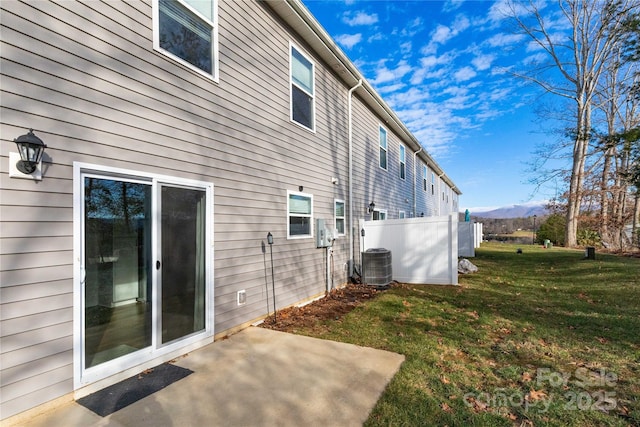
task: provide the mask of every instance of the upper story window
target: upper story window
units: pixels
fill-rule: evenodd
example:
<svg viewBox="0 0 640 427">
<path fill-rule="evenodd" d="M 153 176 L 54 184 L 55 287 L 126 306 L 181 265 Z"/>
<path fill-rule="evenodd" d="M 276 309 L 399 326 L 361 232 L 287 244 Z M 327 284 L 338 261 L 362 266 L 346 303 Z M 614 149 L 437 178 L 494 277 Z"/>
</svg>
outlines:
<svg viewBox="0 0 640 427">
<path fill-rule="evenodd" d="M 386 170 L 387 168 L 387 131 L 383 128 L 379 126 L 379 163 L 380 167 Z"/>
<path fill-rule="evenodd" d="M 217 39 L 217 0 L 154 0 L 154 49 L 158 50 L 204 75 L 217 80 L 218 76 Z"/>
<path fill-rule="evenodd" d="M 290 119 L 295 122 L 311 130 L 315 129 L 315 113 L 314 64 L 299 50 L 292 45 L 290 47 L 290 70 L 291 102 Z"/>
<path fill-rule="evenodd" d="M 288 200 L 287 205 L 287 217 L 288 215 L 287 232 L 288 238 L 307 238 L 312 237 L 313 233 L 312 225 L 313 215 L 313 196 L 310 194 L 288 191 L 287 196 Z"/>
<path fill-rule="evenodd" d="M 338 236 L 345 236 L 345 204 L 344 200 L 335 200 L 334 205 L 335 229 Z"/>
<path fill-rule="evenodd" d="M 426 191 L 427 189 L 427 182 L 428 170 L 426 165 L 424 165 L 422 166 L 422 170 L 423 190 Z"/>
<path fill-rule="evenodd" d="M 406 171 L 406 151 L 405 146 L 401 144 L 400 147 L 399 154 L 400 170 L 399 175 L 401 179 L 405 179 Z"/>
<path fill-rule="evenodd" d="M 435 195 L 435 175 L 433 172 L 431 175 L 431 191 L 432 195 Z"/>
</svg>

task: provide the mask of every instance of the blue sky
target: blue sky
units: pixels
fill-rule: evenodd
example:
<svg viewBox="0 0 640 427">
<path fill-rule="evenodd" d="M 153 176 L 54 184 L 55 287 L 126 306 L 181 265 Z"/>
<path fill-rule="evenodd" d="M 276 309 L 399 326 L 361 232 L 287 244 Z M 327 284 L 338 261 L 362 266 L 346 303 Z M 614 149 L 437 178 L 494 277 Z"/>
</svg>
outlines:
<svg viewBox="0 0 640 427">
<path fill-rule="evenodd" d="M 305 5 L 423 145 L 463 193 L 460 204 L 462 210 L 530 203 L 550 198 L 555 195 L 543 190 L 534 195 L 534 186 L 526 183 L 530 176 L 527 171 L 539 144 L 552 137 L 540 131 L 539 118 L 533 113 L 543 94 L 539 89 L 511 76 L 506 70 L 523 68 L 540 55 L 525 36 L 515 33 L 504 15 L 502 2 L 452 0 L 442 1 L 413 0 L 409 1 L 302 0 Z"/>
</svg>

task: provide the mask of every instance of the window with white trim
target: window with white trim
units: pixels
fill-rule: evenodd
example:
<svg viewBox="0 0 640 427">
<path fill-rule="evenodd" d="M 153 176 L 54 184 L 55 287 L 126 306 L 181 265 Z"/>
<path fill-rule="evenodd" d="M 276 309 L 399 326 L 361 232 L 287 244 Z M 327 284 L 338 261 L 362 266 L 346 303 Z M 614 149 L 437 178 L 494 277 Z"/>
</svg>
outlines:
<svg viewBox="0 0 640 427">
<path fill-rule="evenodd" d="M 381 125 L 379 128 L 379 166 L 387 171 L 387 131 Z"/>
<path fill-rule="evenodd" d="M 345 236 L 345 201 L 336 199 L 334 202 L 334 207 L 335 229 L 338 236 Z"/>
<path fill-rule="evenodd" d="M 426 191 L 427 191 L 427 180 L 428 170 L 426 165 L 423 165 L 422 169 L 423 183 L 423 190 Z"/>
<path fill-rule="evenodd" d="M 400 178 L 404 180 L 405 179 L 406 171 L 406 150 L 404 145 L 400 144 L 399 150 L 400 174 Z"/>
<path fill-rule="evenodd" d="M 153 4 L 154 22 L 154 48 L 204 75 L 217 81 L 218 75 L 218 47 L 217 0 L 154 0 Z"/>
<path fill-rule="evenodd" d="M 313 236 L 313 196 L 310 194 L 288 191 L 287 194 L 287 215 L 288 219 L 287 226 L 287 234 L 288 238 L 309 238 Z"/>
<path fill-rule="evenodd" d="M 404 219 L 406 218 L 406 214 L 405 211 L 400 210 L 399 213 L 399 219 Z"/>
<path fill-rule="evenodd" d="M 386 220 L 387 212 L 386 210 L 374 209 L 372 217 L 372 220 Z"/>
<path fill-rule="evenodd" d="M 299 124 L 311 130 L 315 130 L 315 112 L 314 63 L 298 49 L 291 44 L 290 49 L 290 119 L 294 122 Z"/>
<path fill-rule="evenodd" d="M 435 175 L 432 171 L 431 178 L 431 191 L 432 195 L 435 195 Z"/>
</svg>

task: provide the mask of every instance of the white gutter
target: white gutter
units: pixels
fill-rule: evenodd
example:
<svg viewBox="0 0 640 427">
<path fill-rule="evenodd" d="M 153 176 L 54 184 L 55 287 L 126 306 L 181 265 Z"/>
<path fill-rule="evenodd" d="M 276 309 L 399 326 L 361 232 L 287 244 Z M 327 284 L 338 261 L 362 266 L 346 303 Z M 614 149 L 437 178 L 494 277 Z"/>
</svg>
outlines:
<svg viewBox="0 0 640 427">
<path fill-rule="evenodd" d="M 348 188 L 349 210 L 349 233 L 350 237 L 349 242 L 349 279 L 353 275 L 354 261 L 354 252 L 353 245 L 355 239 L 353 225 L 353 152 L 352 129 L 353 128 L 352 121 L 352 96 L 355 90 L 363 84 L 363 80 L 359 79 L 358 83 L 348 91 Z"/>
<path fill-rule="evenodd" d="M 416 169 L 416 158 L 419 153 L 424 149 L 421 145 L 420 149 L 413 154 L 413 173 L 414 177 L 413 188 L 413 216 L 417 218 L 417 188 L 416 190 L 417 185 L 416 180 L 417 182 Z"/>
</svg>

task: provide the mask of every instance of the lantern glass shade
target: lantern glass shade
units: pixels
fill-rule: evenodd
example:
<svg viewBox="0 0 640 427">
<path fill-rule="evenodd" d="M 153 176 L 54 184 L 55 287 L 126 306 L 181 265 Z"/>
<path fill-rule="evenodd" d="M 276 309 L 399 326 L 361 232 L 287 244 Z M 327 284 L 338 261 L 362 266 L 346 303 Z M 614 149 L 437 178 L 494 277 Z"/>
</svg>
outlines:
<svg viewBox="0 0 640 427">
<path fill-rule="evenodd" d="M 34 172 L 42 158 L 43 153 L 46 146 L 41 139 L 36 136 L 32 129 L 26 134 L 20 136 L 14 140 L 17 146 L 21 159 L 16 166 L 21 173 L 30 174 Z"/>
<path fill-rule="evenodd" d="M 269 245 L 272 245 L 273 243 L 273 236 L 270 231 L 267 236 L 267 241 Z"/>
</svg>

